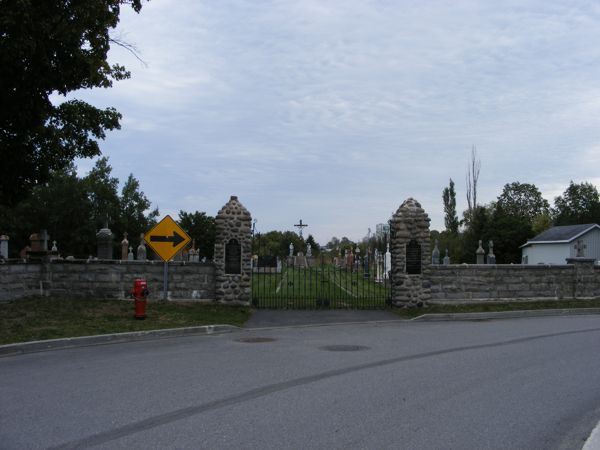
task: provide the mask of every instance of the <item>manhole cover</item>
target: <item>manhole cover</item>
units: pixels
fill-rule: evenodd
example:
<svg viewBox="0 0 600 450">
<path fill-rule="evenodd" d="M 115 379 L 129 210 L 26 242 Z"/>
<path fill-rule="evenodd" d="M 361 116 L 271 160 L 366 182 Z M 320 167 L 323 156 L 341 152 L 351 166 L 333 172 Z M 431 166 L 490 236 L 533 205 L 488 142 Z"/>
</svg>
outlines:
<svg viewBox="0 0 600 450">
<path fill-rule="evenodd" d="M 244 338 L 236 339 L 237 342 L 248 343 L 259 343 L 272 342 L 276 340 L 277 339 L 266 337 L 250 337 L 248 338 Z"/>
<path fill-rule="evenodd" d="M 353 351 L 358 351 L 367 350 L 371 347 L 356 345 L 330 345 L 326 346 L 320 347 L 321 350 L 330 351 L 348 352 Z"/>
</svg>

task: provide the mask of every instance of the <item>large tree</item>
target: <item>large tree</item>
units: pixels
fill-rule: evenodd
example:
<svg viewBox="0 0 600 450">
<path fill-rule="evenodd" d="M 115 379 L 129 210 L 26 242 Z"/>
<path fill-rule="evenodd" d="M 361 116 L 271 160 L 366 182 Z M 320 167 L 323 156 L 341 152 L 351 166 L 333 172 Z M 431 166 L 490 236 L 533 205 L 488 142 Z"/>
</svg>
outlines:
<svg viewBox="0 0 600 450">
<path fill-rule="evenodd" d="M 596 187 L 589 182 L 575 183 L 572 180 L 569 185 L 562 195 L 555 198 L 553 212 L 555 225 L 566 225 L 592 223 L 600 223 L 600 196 Z"/>
<path fill-rule="evenodd" d="M 477 199 L 477 190 L 479 175 L 481 167 L 481 162 L 478 158 L 475 146 L 473 146 L 471 150 L 471 157 L 467 167 L 466 182 L 466 192 L 467 206 L 468 208 L 464 215 L 466 223 L 469 225 L 474 218 L 478 206 Z"/>
<path fill-rule="evenodd" d="M 456 193 L 454 187 L 454 181 L 450 178 L 448 187 L 444 188 L 443 193 L 443 199 L 445 218 L 445 227 L 447 232 L 454 234 L 458 234 L 459 225 L 459 221 L 456 210 Z"/>
<path fill-rule="evenodd" d="M 500 210 L 505 214 L 522 218 L 533 224 L 534 219 L 538 216 L 544 215 L 549 213 L 549 202 L 542 197 L 541 193 L 535 185 L 526 183 L 515 182 L 505 185 L 501 194 L 497 199 L 496 208 Z"/>
<path fill-rule="evenodd" d="M 156 222 L 156 219 L 159 215 L 158 207 L 150 211 L 151 203 L 146 196 L 140 189 L 139 181 L 131 174 L 130 174 L 121 191 L 120 204 L 120 228 L 128 233 L 130 244 L 139 241 L 140 234 L 147 233 Z"/>
<path fill-rule="evenodd" d="M 101 154 L 97 140 L 104 139 L 106 131 L 119 128 L 120 114 L 113 108 L 100 109 L 82 101 L 73 99 L 62 102 L 52 102 L 51 95 L 65 96 L 72 91 L 97 87 L 109 88 L 114 81 L 128 78 L 129 74 L 124 67 L 117 64 L 111 66 L 106 60 L 111 43 L 110 31 L 118 25 L 121 4 L 130 5 L 137 13 L 141 8 L 141 0 L 61 0 L 45 1 L 23 0 L 0 0 L 0 148 L 2 159 L 0 166 L 0 205 L 12 205 L 24 198 L 34 187 L 48 180 L 52 172 L 60 170 L 77 157 L 92 157 Z"/>
<path fill-rule="evenodd" d="M 196 248 L 199 250 L 199 255 L 202 259 L 204 257 L 212 259 L 214 254 L 214 247 L 216 235 L 216 227 L 214 217 L 208 215 L 204 212 L 195 211 L 194 213 L 190 213 L 183 211 L 179 211 L 179 224 L 195 241 Z"/>
</svg>

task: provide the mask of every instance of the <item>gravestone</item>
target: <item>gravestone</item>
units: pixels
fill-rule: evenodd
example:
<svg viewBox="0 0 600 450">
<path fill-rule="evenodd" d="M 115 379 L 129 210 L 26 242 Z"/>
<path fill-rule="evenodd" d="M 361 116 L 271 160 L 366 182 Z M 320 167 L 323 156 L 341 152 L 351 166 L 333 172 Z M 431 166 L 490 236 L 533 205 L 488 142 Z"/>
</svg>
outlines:
<svg viewBox="0 0 600 450">
<path fill-rule="evenodd" d="M 25 246 L 19 253 L 20 258 L 24 259 L 28 258 L 29 253 L 31 252 L 31 247 L 29 246 Z"/>
<path fill-rule="evenodd" d="M 290 243 L 289 246 L 289 253 L 287 259 L 287 265 L 289 266 L 293 266 L 295 262 L 294 255 L 294 247 L 293 243 Z"/>
<path fill-rule="evenodd" d="M 30 250 L 27 251 L 27 258 L 34 260 L 42 260 L 46 258 L 48 254 L 48 244 L 49 236 L 46 230 L 43 230 L 39 233 L 35 233 L 29 236 L 30 242 Z"/>
<path fill-rule="evenodd" d="M 352 249 L 348 250 L 346 250 L 345 257 L 345 267 L 348 268 L 352 269 L 354 264 L 354 260 L 355 258 L 353 252 L 352 254 Z"/>
<path fill-rule="evenodd" d="M 9 237 L 6 235 L 1 235 L 0 238 L 0 258 L 7 259 L 8 259 L 8 245 Z"/>
<path fill-rule="evenodd" d="M 144 235 L 142 232 L 140 235 L 140 243 L 137 249 L 137 260 L 144 261 L 146 261 L 147 257 L 147 250 L 145 244 Z"/>
<path fill-rule="evenodd" d="M 432 252 L 432 264 L 435 265 L 439 265 L 440 261 L 440 252 L 438 246 L 438 241 L 436 238 L 434 248 Z"/>
<path fill-rule="evenodd" d="M 496 258 L 493 251 L 493 242 L 494 241 L 490 240 L 488 246 L 489 244 L 489 249 L 487 257 L 487 264 L 496 264 Z"/>
<path fill-rule="evenodd" d="M 418 201 L 410 197 L 400 206 L 392 218 L 391 225 L 391 287 L 392 303 L 396 306 L 404 307 L 411 306 L 425 306 L 431 295 L 429 283 L 422 274 L 431 263 L 429 224 L 430 220 Z"/>
<path fill-rule="evenodd" d="M 294 259 L 294 266 L 300 268 L 304 268 L 308 267 L 308 264 L 306 256 L 302 252 L 298 252 L 297 256 Z"/>
<path fill-rule="evenodd" d="M 485 251 L 482 246 L 482 240 L 479 240 L 479 245 L 477 250 L 476 251 L 476 264 L 485 264 Z"/>
<path fill-rule="evenodd" d="M 445 250 L 445 255 L 443 259 L 443 265 L 450 265 L 450 259 L 447 247 Z"/>
<path fill-rule="evenodd" d="M 104 227 L 98 231 L 96 235 L 97 241 L 97 258 L 103 260 L 109 260 L 113 259 L 113 236 L 112 231 L 108 228 L 108 224 L 106 222 Z"/>
<path fill-rule="evenodd" d="M 384 257 L 384 278 L 387 279 L 389 278 L 389 273 L 390 275 L 392 265 L 391 262 L 392 258 L 391 257 L 390 244 L 388 241 L 387 245 L 386 250 Z"/>
<path fill-rule="evenodd" d="M 121 242 L 121 260 L 125 261 L 126 260 L 128 259 L 128 254 L 129 242 L 127 239 L 127 232 L 123 232 L 123 239 Z"/>
<path fill-rule="evenodd" d="M 249 305 L 251 300 L 251 289 L 250 285 L 251 273 L 251 246 L 252 242 L 251 225 L 252 219 L 250 213 L 241 203 L 236 196 L 231 196 L 229 201 L 221 209 L 215 218 L 216 232 L 214 255 L 216 287 L 215 292 L 216 300 L 220 302 L 237 303 Z"/>
</svg>

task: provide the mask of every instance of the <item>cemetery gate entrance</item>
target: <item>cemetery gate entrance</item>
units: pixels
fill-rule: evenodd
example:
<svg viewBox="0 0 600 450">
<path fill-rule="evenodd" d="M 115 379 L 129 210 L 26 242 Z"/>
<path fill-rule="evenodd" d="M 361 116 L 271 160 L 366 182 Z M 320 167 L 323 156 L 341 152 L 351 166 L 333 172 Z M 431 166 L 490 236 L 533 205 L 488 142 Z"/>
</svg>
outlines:
<svg viewBox="0 0 600 450">
<path fill-rule="evenodd" d="M 253 306 L 257 308 L 280 309 L 380 309 L 388 307 L 391 303 L 391 293 L 389 275 L 389 260 L 387 264 L 383 252 L 366 249 L 364 256 L 357 256 L 350 250 L 343 255 L 334 255 L 328 252 L 322 252 L 317 255 L 299 253 L 295 255 L 283 257 L 279 256 L 265 255 L 260 245 L 260 236 L 254 238 L 253 246 L 252 273 L 251 286 Z"/>
</svg>

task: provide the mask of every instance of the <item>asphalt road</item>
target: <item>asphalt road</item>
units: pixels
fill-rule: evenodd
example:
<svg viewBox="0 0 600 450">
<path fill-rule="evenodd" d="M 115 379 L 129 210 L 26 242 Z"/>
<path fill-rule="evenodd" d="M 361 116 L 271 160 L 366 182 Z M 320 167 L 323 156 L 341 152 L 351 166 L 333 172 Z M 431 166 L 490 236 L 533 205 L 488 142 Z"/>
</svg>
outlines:
<svg viewBox="0 0 600 450">
<path fill-rule="evenodd" d="M 201 336 L 88 347 L 0 358 L 0 449 L 58 448 L 151 449 L 158 448 L 311 449 L 579 449 L 600 418 L 600 316 L 573 316 L 472 322 L 352 324 L 245 331 L 213 336 Z"/>
</svg>

